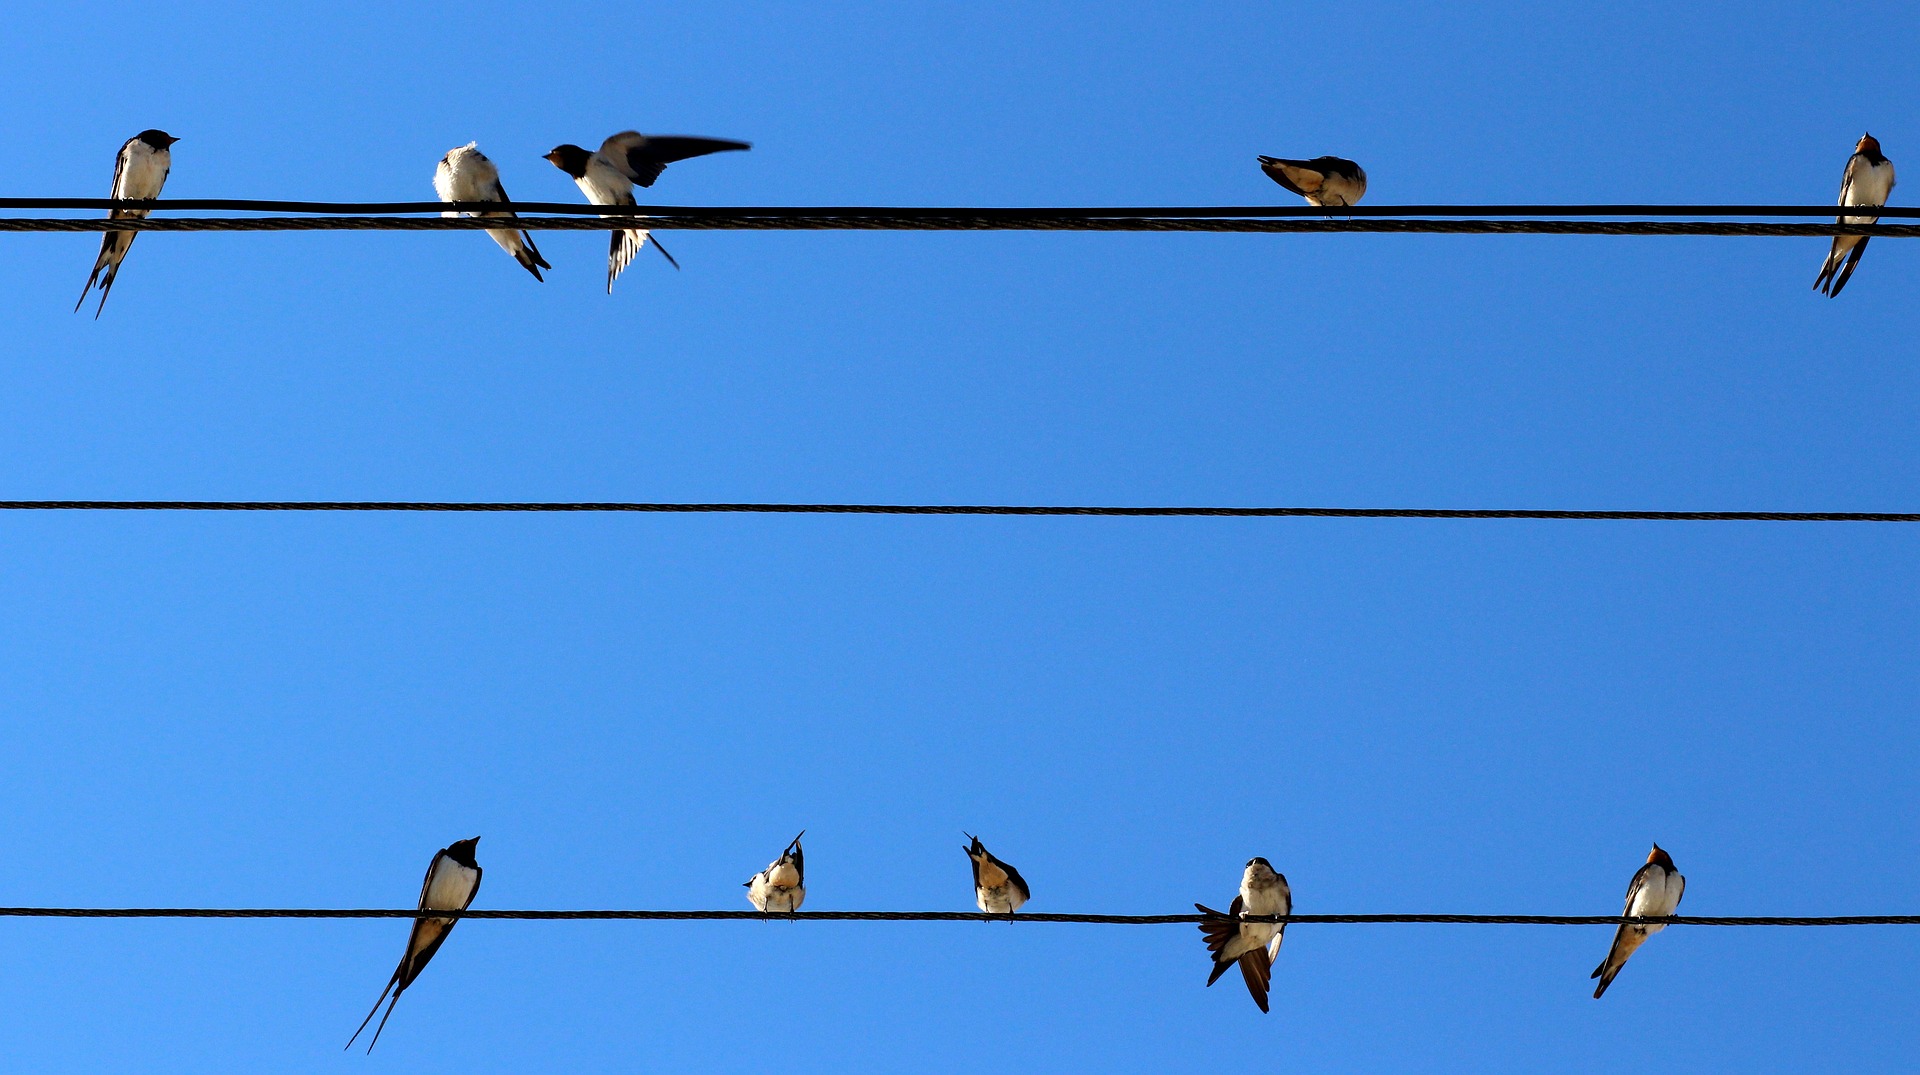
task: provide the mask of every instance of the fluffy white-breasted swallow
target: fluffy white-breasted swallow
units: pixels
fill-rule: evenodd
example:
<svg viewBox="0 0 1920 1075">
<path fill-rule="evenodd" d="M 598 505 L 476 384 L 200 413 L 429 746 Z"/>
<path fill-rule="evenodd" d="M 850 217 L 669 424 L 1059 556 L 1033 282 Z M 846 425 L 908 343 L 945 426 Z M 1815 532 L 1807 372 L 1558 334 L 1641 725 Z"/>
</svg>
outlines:
<svg viewBox="0 0 1920 1075">
<path fill-rule="evenodd" d="M 1685 878 L 1678 873 L 1669 854 L 1655 844 L 1645 863 L 1633 876 L 1626 897 L 1623 915 L 1630 917 L 1660 917 L 1673 915 L 1680 903 L 1685 886 Z M 1623 924 L 1618 927 L 1609 954 L 1590 977 L 1601 979 L 1592 996 L 1600 998 L 1634 952 L 1653 934 L 1665 928 L 1662 924 L 1641 925 Z"/>
<path fill-rule="evenodd" d="M 1252 998 L 1262 1011 L 1267 1013 L 1272 962 L 1281 947 L 1285 923 L 1250 923 L 1237 920 L 1241 914 L 1286 916 L 1291 913 L 1291 893 L 1285 877 L 1274 870 L 1265 858 L 1255 857 L 1246 864 L 1240 891 L 1225 914 L 1197 903 L 1195 907 L 1209 918 L 1198 925 L 1215 963 L 1207 983 L 1209 987 L 1237 961 Z"/>
<path fill-rule="evenodd" d="M 805 898 L 803 851 L 801 845 L 804 829 L 787 847 L 779 858 L 744 884 L 749 901 L 761 912 L 793 912 L 799 910 Z"/>
<path fill-rule="evenodd" d="M 158 197 L 170 170 L 170 146 L 179 140 L 158 129 L 148 129 L 128 140 L 118 153 L 110 197 L 119 200 L 150 200 Z M 98 282 L 101 297 L 95 314 L 98 318 L 121 265 L 138 233 L 130 231 L 112 231 L 104 234 L 94 267 L 75 309 L 79 310 L 88 294 Z M 110 211 L 110 219 L 141 219 L 150 215 L 147 209 L 118 208 Z"/>
<path fill-rule="evenodd" d="M 970 859 L 977 905 L 984 913 L 1013 915 L 1031 896 L 1030 888 L 1015 868 L 999 860 L 986 849 L 978 837 L 962 832 L 972 843 L 964 849 Z"/>
<path fill-rule="evenodd" d="M 1262 156 L 1257 157 L 1263 170 L 1271 179 L 1288 190 L 1303 197 L 1309 204 L 1317 206 L 1350 206 L 1358 203 L 1366 191 L 1367 181 L 1364 170 L 1354 161 L 1333 156 L 1323 156 L 1308 161 Z"/>
<path fill-rule="evenodd" d="M 467 910 L 474 898 L 483 872 L 473 856 L 479 837 L 454 842 L 435 854 L 426 873 L 418 905 L 421 911 Z M 415 919 L 405 952 L 382 994 L 345 1047 L 349 1049 L 391 991 L 392 998 L 368 1047 L 370 1053 L 401 994 L 410 986 L 438 950 L 458 920 L 449 918 L 421 917 Z"/>
<path fill-rule="evenodd" d="M 631 130 L 608 137 L 596 153 L 570 143 L 557 146 L 544 157 L 573 179 L 592 205 L 635 205 L 634 186 L 650 187 L 670 163 L 722 151 L 743 151 L 752 148 L 748 142 L 691 136 L 646 136 Z M 610 294 L 614 281 L 648 241 L 649 232 L 642 228 L 612 232 L 606 285 Z M 655 246 L 677 270 L 678 262 L 655 240 Z"/>
<path fill-rule="evenodd" d="M 1838 204 L 1842 206 L 1884 206 L 1895 183 L 1894 166 L 1881 152 L 1880 143 L 1870 134 L 1863 134 L 1845 167 Z M 1871 236 L 1842 235 L 1834 237 L 1829 253 L 1813 287 L 1832 297 L 1839 294 L 1856 268 L 1870 240 Z M 1875 224 L 1880 217 L 1875 216 L 1842 216 L 1837 222 L 1846 224 Z"/>
<path fill-rule="evenodd" d="M 440 200 L 448 202 L 508 202 L 497 168 L 477 147 L 477 143 L 471 142 L 448 152 L 437 165 L 434 177 L 434 188 Z M 543 280 L 540 269 L 551 267 L 542 257 L 527 232 L 517 229 L 489 229 L 488 234 L 538 280 Z M 477 213 L 445 212 L 442 217 L 474 216 L 513 219 L 517 216 L 511 211 Z"/>
</svg>

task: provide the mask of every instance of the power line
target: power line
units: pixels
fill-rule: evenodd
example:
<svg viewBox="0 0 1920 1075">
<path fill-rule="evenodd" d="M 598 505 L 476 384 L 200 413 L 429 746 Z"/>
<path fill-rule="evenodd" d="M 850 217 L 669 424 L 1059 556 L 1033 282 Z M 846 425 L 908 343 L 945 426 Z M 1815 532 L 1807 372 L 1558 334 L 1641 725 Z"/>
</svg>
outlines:
<svg viewBox="0 0 1920 1075">
<path fill-rule="evenodd" d="M 769 503 L 379 501 L 38 500 L 0 501 L 0 511 L 195 511 L 615 513 L 690 514 L 840 514 L 863 515 L 1178 517 L 1585 521 L 1780 522 L 1920 523 L 1920 512 L 1752 511 L 1604 509 L 1533 509 L 1155 506 Z"/>
</svg>

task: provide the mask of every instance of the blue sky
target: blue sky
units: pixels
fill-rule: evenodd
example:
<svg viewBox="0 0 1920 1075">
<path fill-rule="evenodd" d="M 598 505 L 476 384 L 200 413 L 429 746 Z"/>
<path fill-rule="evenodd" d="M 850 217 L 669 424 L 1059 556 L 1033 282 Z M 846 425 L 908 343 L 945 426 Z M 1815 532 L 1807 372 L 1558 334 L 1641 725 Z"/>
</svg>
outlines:
<svg viewBox="0 0 1920 1075">
<path fill-rule="evenodd" d="M 1026 873 L 1037 910 L 1165 913 L 1230 898 L 1244 859 L 1264 854 L 1291 878 L 1298 911 L 1611 913 L 1652 839 L 1673 851 L 1697 915 L 1913 912 L 1920 621 L 1914 536 L 1900 527 L 1181 520 L 13 514 L 1 520 L 0 903 L 64 905 L 405 906 L 433 849 L 478 833 L 483 907 L 745 907 L 740 883 L 806 827 L 811 909 L 970 909 L 963 827 Z M 25 234 L 0 241 L 0 488 L 8 498 L 371 498 L 1176 503 L 1913 510 L 1916 252 L 1882 239 L 1837 301 L 1810 293 L 1822 240 L 681 233 L 603 294 L 603 237 L 545 233 L 543 285 L 477 234 L 153 235 L 139 240 L 100 321 L 70 313 L 98 239 Z M 678 204 L 1232 204 L 1286 200 L 1253 156 L 1346 154 L 1368 167 L 1371 202 L 1827 202 L 1861 130 L 1914 161 L 1919 28 L 1908 5 L 1707 5 L 854 4 L 247 6 L 15 3 L 0 20 L 0 82 L 13 102 L 0 186 L 10 196 L 104 196 L 118 144 L 147 125 L 180 135 L 169 196 L 424 199 L 439 155 L 476 138 L 520 200 L 576 198 L 541 153 L 627 128 L 751 139 L 754 151 L 676 165 L 654 190 Z M 1296 926 L 1274 974 L 1274 1013 L 1261 1017 L 1231 979 L 1212 989 L 1191 927 L 467 922 L 407 994 L 372 1058 L 339 1050 L 401 952 L 401 922 L 0 922 L 0 1042 L 20 1070 L 880 1070 L 1615 1070 L 1656 1057 L 1689 1071 L 1900 1070 L 1920 1046 L 1911 1011 L 1920 934 L 1897 930 L 1670 930 L 1645 947 L 1599 1004 L 1588 995 L 1607 929 Z"/>
</svg>

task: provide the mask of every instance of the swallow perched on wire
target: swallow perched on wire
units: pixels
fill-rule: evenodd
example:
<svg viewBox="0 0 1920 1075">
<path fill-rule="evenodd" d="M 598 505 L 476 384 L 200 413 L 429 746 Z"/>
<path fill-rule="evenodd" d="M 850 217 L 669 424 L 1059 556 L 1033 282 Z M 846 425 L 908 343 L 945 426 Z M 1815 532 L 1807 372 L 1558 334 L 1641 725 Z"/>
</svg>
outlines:
<svg viewBox="0 0 1920 1075">
<path fill-rule="evenodd" d="M 1282 944 L 1285 923 L 1256 923 L 1239 921 L 1241 914 L 1276 916 L 1291 914 L 1291 891 L 1284 876 L 1276 872 L 1265 858 L 1255 857 L 1246 864 L 1239 893 L 1225 914 L 1197 903 L 1195 907 L 1208 918 L 1199 925 L 1214 963 L 1207 985 L 1211 986 L 1237 961 L 1252 998 L 1263 1012 L 1267 1012 L 1272 963 Z"/>
<path fill-rule="evenodd" d="M 1880 144 L 1870 133 L 1862 136 L 1845 166 L 1838 204 L 1842 206 L 1884 206 L 1895 183 L 1894 166 L 1882 153 Z M 1856 235 L 1838 235 L 1833 238 L 1829 253 L 1813 287 L 1832 297 L 1839 294 L 1856 268 L 1871 237 Z M 1842 216 L 1836 222 L 1846 224 L 1874 224 L 1880 217 L 1875 216 Z"/>
<path fill-rule="evenodd" d="M 985 913 L 1013 915 L 1031 896 L 1030 888 L 1015 868 L 999 860 L 986 849 L 978 837 L 962 832 L 972 843 L 964 849 L 970 860 L 977 906 Z"/>
<path fill-rule="evenodd" d="M 465 911 L 473 900 L 481 880 L 482 870 L 475 860 L 474 853 L 479 837 L 454 842 L 435 854 L 426 873 L 418 904 L 420 911 Z M 370 1053 L 401 994 L 409 987 L 432 958 L 458 921 L 450 918 L 420 917 L 415 919 L 405 952 L 382 994 L 345 1047 L 349 1049 L 391 991 L 392 997 L 368 1047 Z"/>
<path fill-rule="evenodd" d="M 170 171 L 170 146 L 179 140 L 161 130 L 147 129 L 125 142 L 117 155 L 110 197 L 117 200 L 152 200 L 158 197 Z M 121 265 L 138 233 L 132 231 L 109 231 L 104 234 L 92 272 L 74 309 L 78 311 L 98 281 L 100 300 L 95 314 L 98 319 Z M 116 208 L 110 211 L 110 219 L 145 219 L 150 211 L 146 209 Z"/>
<path fill-rule="evenodd" d="M 1633 876 L 1626 897 L 1623 915 L 1629 917 L 1661 917 L 1673 915 L 1682 898 L 1686 879 L 1678 873 L 1669 854 L 1655 844 L 1645 863 Z M 1590 977 L 1601 980 L 1593 993 L 1595 999 L 1600 998 L 1634 952 L 1653 934 L 1665 928 L 1662 924 L 1639 925 L 1622 923 L 1618 928 L 1608 955 Z"/>
<path fill-rule="evenodd" d="M 1323 156 L 1308 161 L 1262 156 L 1258 157 L 1262 170 L 1275 182 L 1315 206 L 1350 206 L 1358 203 L 1366 191 L 1367 181 L 1364 170 L 1354 161 L 1333 156 Z"/>
<path fill-rule="evenodd" d="M 629 130 L 607 138 L 596 153 L 572 144 L 561 144 L 543 157 L 573 179 L 592 205 L 635 205 L 634 186 L 650 187 L 670 163 L 717 152 L 750 150 L 750 142 L 690 136 L 648 136 Z M 627 267 L 648 239 L 648 230 L 636 228 L 612 232 L 606 285 L 610 294 L 615 278 Z M 655 246 L 677 270 L 678 262 L 655 240 Z"/>
<path fill-rule="evenodd" d="M 804 829 L 787 847 L 775 862 L 743 884 L 748 890 L 747 897 L 755 908 L 764 913 L 798 911 L 805 899 L 803 851 L 801 845 Z"/>
<path fill-rule="evenodd" d="M 448 202 L 508 202 L 497 168 L 492 161 L 477 149 L 477 143 L 470 142 L 448 152 L 437 165 L 434 177 L 434 188 L 440 200 Z M 543 281 L 540 269 L 551 267 L 543 258 L 527 232 L 517 229 L 489 229 L 488 234 L 539 281 Z M 442 217 L 472 217 L 515 219 L 517 215 L 511 211 L 487 211 L 476 214 L 469 212 L 444 212 Z"/>
</svg>

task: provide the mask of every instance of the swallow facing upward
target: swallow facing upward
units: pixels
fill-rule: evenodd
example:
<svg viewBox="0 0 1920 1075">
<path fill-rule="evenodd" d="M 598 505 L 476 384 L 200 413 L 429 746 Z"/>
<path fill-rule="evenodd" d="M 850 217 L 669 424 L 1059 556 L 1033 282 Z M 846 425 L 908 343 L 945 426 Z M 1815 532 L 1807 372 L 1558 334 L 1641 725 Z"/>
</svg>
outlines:
<svg viewBox="0 0 1920 1075">
<path fill-rule="evenodd" d="M 179 140 L 163 131 L 149 128 L 128 140 L 118 153 L 110 197 L 117 200 L 150 200 L 158 197 L 170 170 L 170 146 Z M 95 313 L 98 318 L 121 265 L 138 233 L 130 231 L 112 231 L 104 234 L 95 265 L 75 309 L 79 310 L 88 294 L 98 281 L 101 299 Z M 141 219 L 150 215 L 147 209 L 116 208 L 110 211 L 110 219 Z"/>
<path fill-rule="evenodd" d="M 482 870 L 475 860 L 474 853 L 479 837 L 454 842 L 435 854 L 425 876 L 418 906 L 421 911 L 467 910 L 473 900 L 481 880 Z M 405 952 L 382 994 L 345 1047 L 349 1049 L 391 991 L 392 997 L 368 1047 L 370 1053 L 401 994 L 410 986 L 438 950 L 458 920 L 449 918 L 421 917 L 415 919 Z"/>
<path fill-rule="evenodd" d="M 798 911 L 805 899 L 803 852 L 801 845 L 804 829 L 787 847 L 776 861 L 744 883 L 748 898 L 755 908 L 764 913 Z"/>
<path fill-rule="evenodd" d="M 1272 962 L 1281 947 L 1285 924 L 1239 922 L 1240 914 L 1285 916 L 1291 913 L 1291 895 L 1285 876 L 1274 871 L 1267 859 L 1255 857 L 1246 864 L 1240 891 L 1225 914 L 1197 903 L 1195 907 L 1209 918 L 1199 926 L 1215 963 L 1207 983 L 1209 987 L 1238 961 L 1244 980 L 1255 1003 L 1266 1013 L 1269 1009 L 1268 997 Z"/>
<path fill-rule="evenodd" d="M 1270 157 L 1262 155 L 1258 159 L 1264 172 L 1274 181 L 1286 189 L 1305 198 L 1313 206 L 1350 206 L 1358 203 L 1366 191 L 1367 181 L 1364 170 L 1354 161 L 1333 156 L 1323 156 L 1308 161 Z"/>
<path fill-rule="evenodd" d="M 609 136 L 596 153 L 572 144 L 561 144 L 543 157 L 572 178 L 592 205 L 635 205 L 634 186 L 650 187 L 670 163 L 722 151 L 743 151 L 751 148 L 748 142 L 690 136 L 646 136 L 632 130 Z M 650 236 L 644 228 L 612 232 L 607 283 L 609 294 L 617 276 L 627 267 Z M 677 270 L 678 262 L 655 241 L 655 246 Z"/>
<path fill-rule="evenodd" d="M 1633 876 L 1626 897 L 1623 915 L 1630 917 L 1659 917 L 1673 915 L 1681 900 L 1686 879 L 1678 873 L 1669 854 L 1655 844 L 1645 863 Z M 1593 995 L 1596 1000 L 1601 997 L 1630 957 L 1647 938 L 1665 928 L 1662 924 L 1643 925 L 1622 924 L 1618 928 L 1608 955 L 1590 977 L 1601 980 Z"/>
<path fill-rule="evenodd" d="M 1894 166 L 1882 153 L 1879 142 L 1869 134 L 1863 134 L 1845 168 L 1838 204 L 1842 206 L 1884 206 L 1895 183 Z M 1839 294 L 1856 268 L 1870 240 L 1870 236 L 1840 235 L 1834 237 L 1829 253 L 1813 287 L 1832 297 Z M 1873 224 L 1879 220 L 1877 216 L 1842 216 L 1837 222 L 1846 224 Z"/>
<path fill-rule="evenodd" d="M 977 837 L 963 832 L 972 843 L 964 849 L 970 859 L 977 905 L 984 913 L 1013 915 L 1031 896 L 1030 888 L 1015 868 L 999 860 L 988 851 Z"/>
<path fill-rule="evenodd" d="M 495 164 L 477 149 L 477 143 L 471 142 L 448 152 L 437 165 L 434 177 L 434 188 L 440 200 L 448 202 L 508 202 Z M 543 281 L 540 269 L 551 267 L 542 257 L 527 232 L 516 229 L 489 229 L 488 234 L 539 281 Z M 444 212 L 442 217 L 479 216 L 490 218 L 514 219 L 517 215 L 511 211 L 468 213 Z"/>
</svg>

